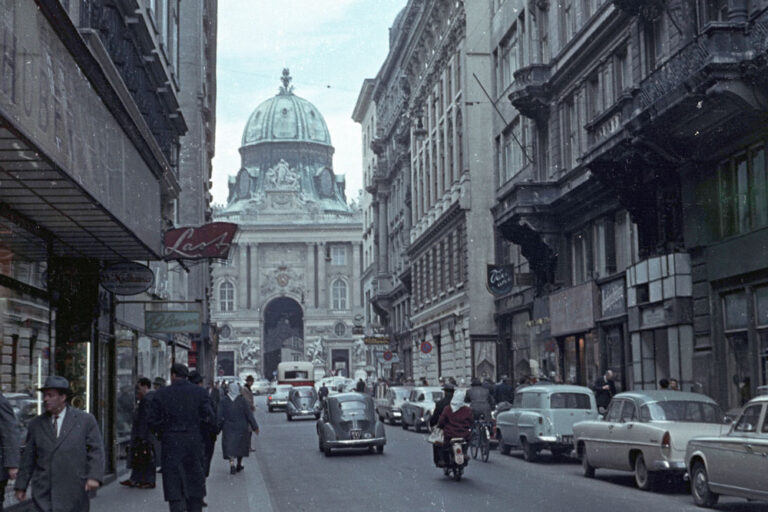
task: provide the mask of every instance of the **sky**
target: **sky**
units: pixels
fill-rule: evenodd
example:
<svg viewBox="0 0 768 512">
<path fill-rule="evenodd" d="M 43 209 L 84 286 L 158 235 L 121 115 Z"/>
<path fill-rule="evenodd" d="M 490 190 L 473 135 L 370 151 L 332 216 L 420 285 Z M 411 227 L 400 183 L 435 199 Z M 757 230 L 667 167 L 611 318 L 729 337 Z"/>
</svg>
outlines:
<svg viewBox="0 0 768 512">
<path fill-rule="evenodd" d="M 346 175 L 347 198 L 356 199 L 362 184 L 361 127 L 350 118 L 364 79 L 375 77 L 388 52 L 390 27 L 395 17 L 408 0 L 218 0 L 216 148 L 213 163 L 213 196 L 215 204 L 225 204 L 228 193 L 228 176 L 236 174 L 240 167 L 239 147 L 243 130 L 250 114 L 259 104 L 277 93 L 283 68 L 288 67 L 293 78 L 294 92 L 314 104 L 325 118 L 335 150 L 334 173 Z"/>
</svg>

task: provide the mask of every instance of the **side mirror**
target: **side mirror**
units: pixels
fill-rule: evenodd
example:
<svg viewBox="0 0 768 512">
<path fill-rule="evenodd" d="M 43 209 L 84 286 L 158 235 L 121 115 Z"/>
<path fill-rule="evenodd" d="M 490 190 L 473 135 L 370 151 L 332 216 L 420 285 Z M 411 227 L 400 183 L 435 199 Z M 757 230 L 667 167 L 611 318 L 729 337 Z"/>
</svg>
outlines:
<svg viewBox="0 0 768 512">
<path fill-rule="evenodd" d="M 733 419 L 727 416 L 724 416 L 723 419 L 723 424 L 730 425 L 734 423 Z"/>
</svg>

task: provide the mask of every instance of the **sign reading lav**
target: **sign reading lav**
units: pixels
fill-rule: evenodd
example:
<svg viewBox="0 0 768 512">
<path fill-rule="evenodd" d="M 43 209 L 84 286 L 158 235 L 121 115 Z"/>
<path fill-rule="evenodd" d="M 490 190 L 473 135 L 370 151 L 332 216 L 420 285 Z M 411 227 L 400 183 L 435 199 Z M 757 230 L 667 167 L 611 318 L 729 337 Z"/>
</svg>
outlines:
<svg viewBox="0 0 768 512">
<path fill-rule="evenodd" d="M 200 333 L 201 329 L 200 315 L 199 311 L 145 311 L 145 331 L 149 333 Z"/>
<path fill-rule="evenodd" d="M 511 292 L 514 286 L 514 269 L 513 265 L 497 265 L 487 264 L 487 288 L 493 295 L 502 296 Z"/>
<path fill-rule="evenodd" d="M 112 293 L 118 295 L 135 295 L 143 292 L 150 288 L 154 281 L 154 274 L 150 268 L 145 265 L 134 262 L 125 262 L 111 265 L 100 272 L 100 283 L 103 288 Z"/>
<path fill-rule="evenodd" d="M 197 227 L 185 227 L 167 231 L 164 236 L 164 260 L 220 258 L 226 259 L 237 229 L 237 224 L 220 222 L 216 222 Z"/>
</svg>

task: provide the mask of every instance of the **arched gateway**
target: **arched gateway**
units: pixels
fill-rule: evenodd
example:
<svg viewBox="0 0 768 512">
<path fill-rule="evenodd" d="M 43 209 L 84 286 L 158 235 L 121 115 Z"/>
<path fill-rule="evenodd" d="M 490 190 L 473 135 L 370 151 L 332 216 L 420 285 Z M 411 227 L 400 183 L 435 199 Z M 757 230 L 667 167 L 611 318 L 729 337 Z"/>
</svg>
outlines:
<svg viewBox="0 0 768 512">
<path fill-rule="evenodd" d="M 269 378 L 276 372 L 278 363 L 282 361 L 293 361 L 304 360 L 304 321 L 302 308 L 294 299 L 286 297 L 280 297 L 269 302 L 264 311 L 264 341 L 263 374 Z"/>
</svg>

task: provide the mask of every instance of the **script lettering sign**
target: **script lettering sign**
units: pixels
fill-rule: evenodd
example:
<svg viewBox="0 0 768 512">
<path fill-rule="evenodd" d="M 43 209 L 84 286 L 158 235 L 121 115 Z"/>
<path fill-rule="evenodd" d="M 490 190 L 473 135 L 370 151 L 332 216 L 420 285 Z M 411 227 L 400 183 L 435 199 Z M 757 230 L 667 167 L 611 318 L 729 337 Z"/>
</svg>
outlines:
<svg viewBox="0 0 768 512">
<path fill-rule="evenodd" d="M 154 282 L 154 274 L 152 270 L 145 265 L 134 262 L 124 262 L 111 265 L 100 272 L 100 283 L 103 288 L 112 293 L 118 295 L 135 295 L 143 292 L 149 289 Z"/>
<path fill-rule="evenodd" d="M 514 269 L 512 265 L 495 265 L 487 264 L 487 288 L 493 295 L 502 296 L 511 292 L 514 285 Z"/>
<path fill-rule="evenodd" d="M 226 259 L 237 229 L 237 224 L 220 222 L 216 222 L 197 227 L 185 227 L 167 231 L 164 236 L 164 260 L 221 258 Z"/>
</svg>

